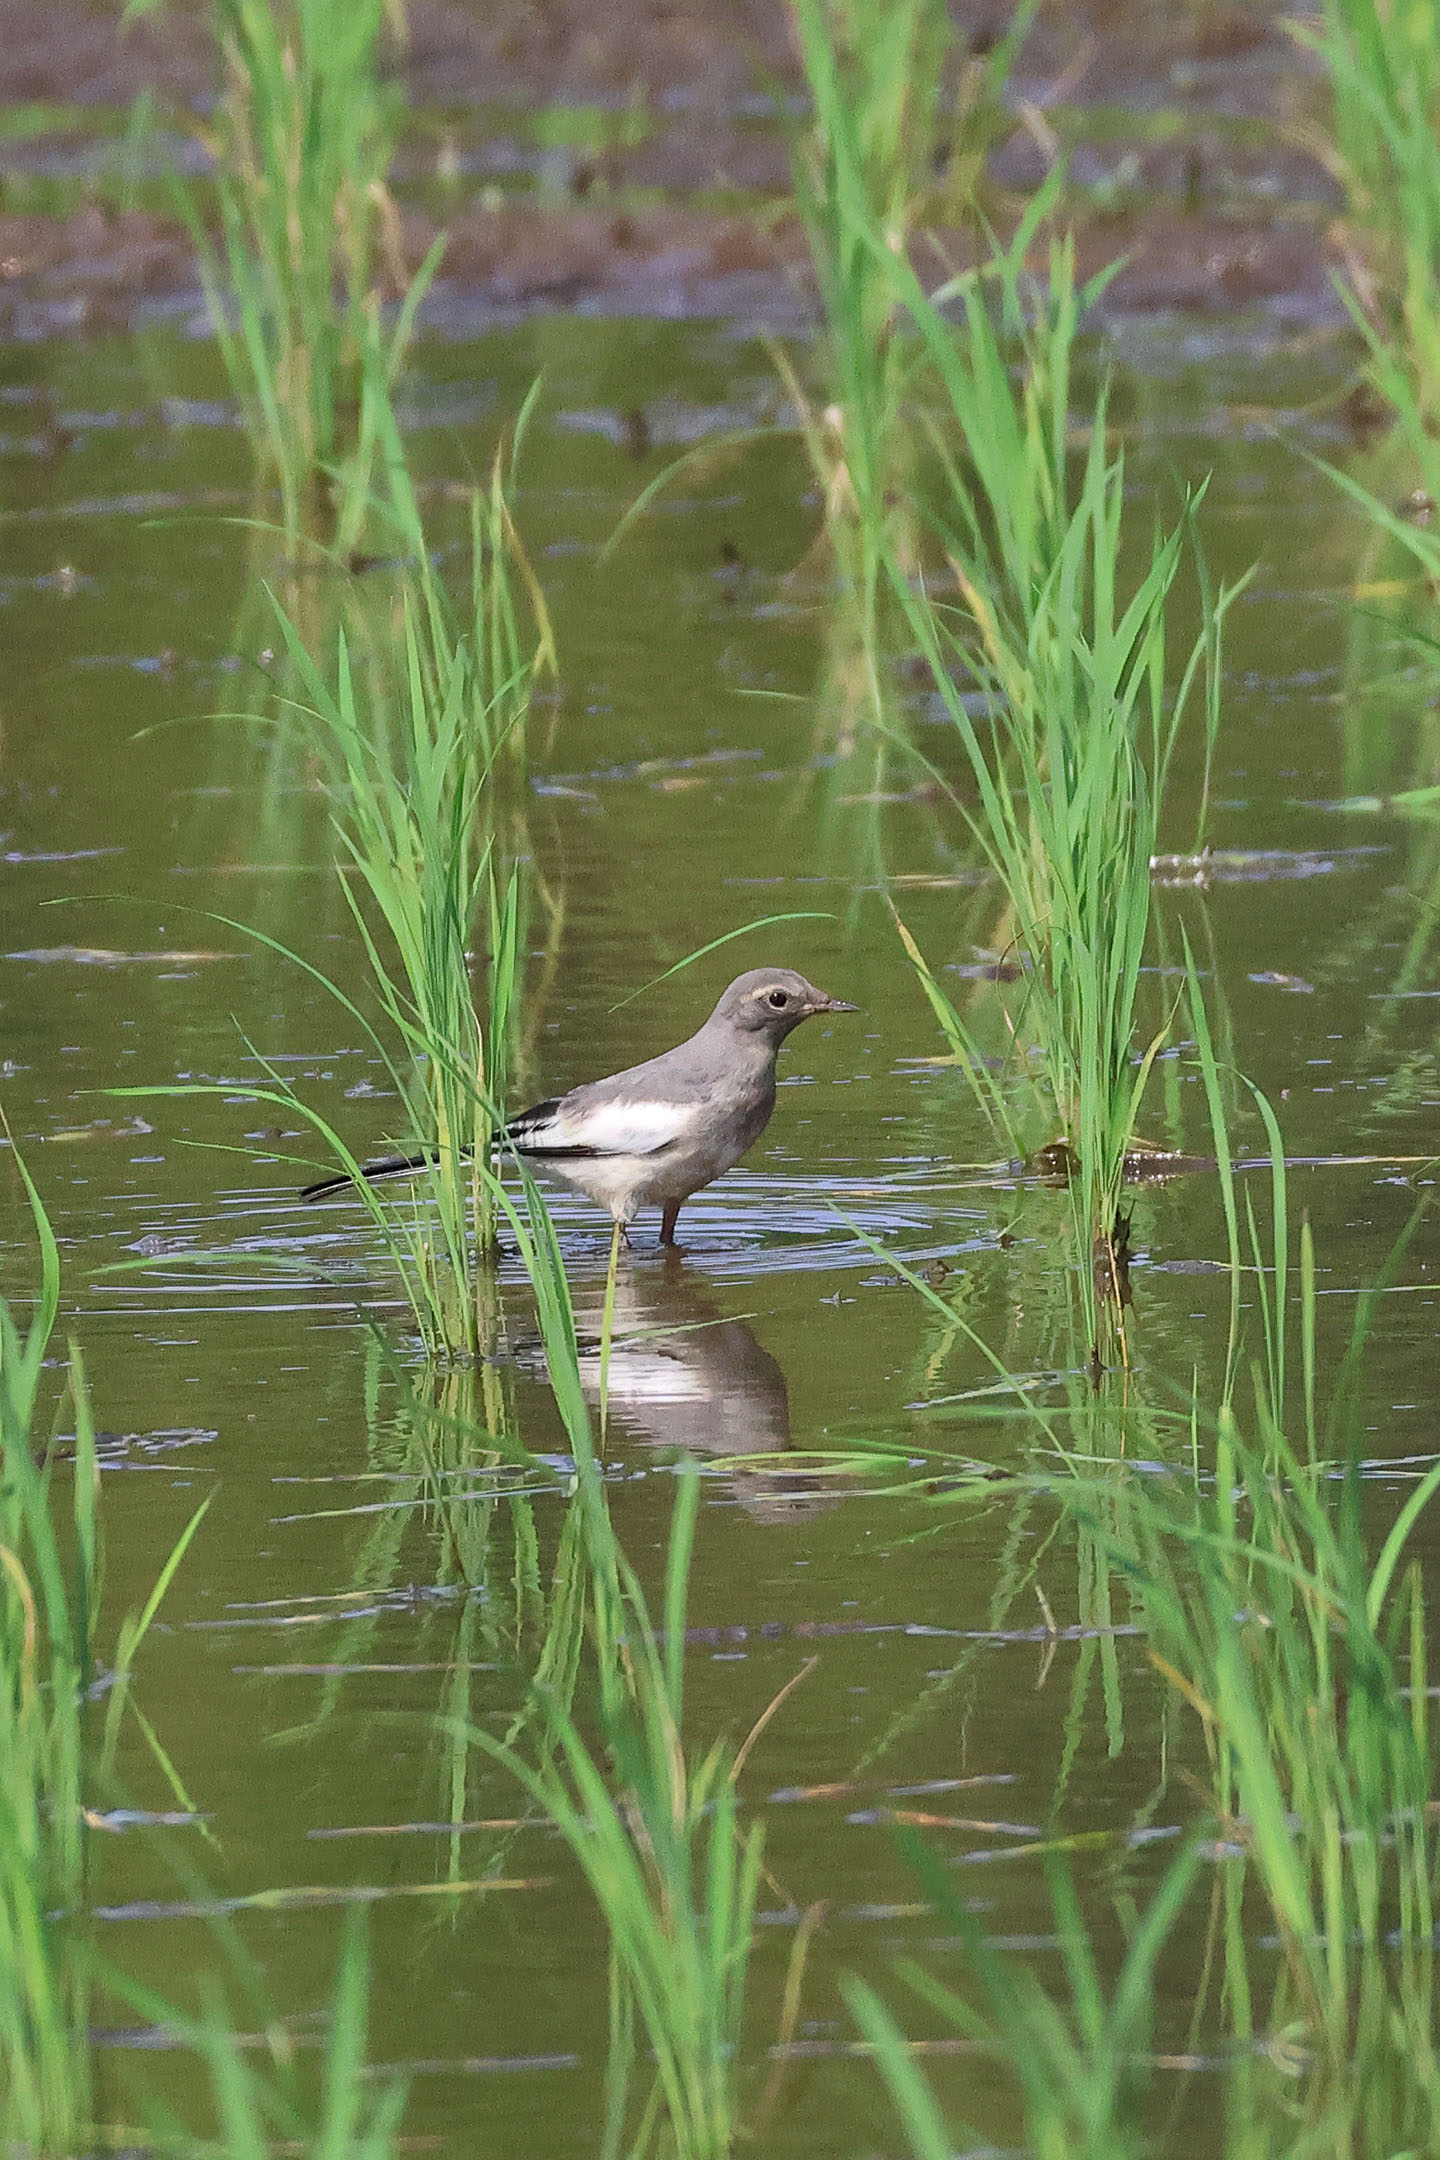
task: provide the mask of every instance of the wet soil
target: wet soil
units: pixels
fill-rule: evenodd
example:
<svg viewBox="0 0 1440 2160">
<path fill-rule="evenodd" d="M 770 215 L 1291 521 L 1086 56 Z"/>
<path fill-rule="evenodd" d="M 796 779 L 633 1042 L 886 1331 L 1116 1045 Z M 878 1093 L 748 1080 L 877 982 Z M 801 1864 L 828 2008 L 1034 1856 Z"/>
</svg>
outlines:
<svg viewBox="0 0 1440 2160">
<path fill-rule="evenodd" d="M 443 228 L 450 240 L 428 313 L 438 328 L 539 307 L 669 317 L 730 316 L 785 327 L 809 309 L 806 249 L 788 205 L 786 119 L 799 111 L 800 82 L 783 9 L 757 0 L 574 0 L 544 6 L 413 0 L 407 42 L 389 54 L 410 110 L 395 180 L 412 264 Z M 1011 82 L 1016 125 L 989 162 L 987 212 L 1002 230 L 1059 152 L 1068 153 L 1083 269 L 1125 259 L 1105 303 L 1112 310 L 1215 312 L 1256 304 L 1300 323 L 1343 320 L 1331 283 L 1337 190 L 1306 142 L 1318 92 L 1313 63 L 1283 26 L 1291 8 L 1120 4 L 1044 9 Z M 14 120 L 0 162 L 0 336 L 32 338 L 193 303 L 197 290 L 191 242 L 165 204 L 166 167 L 204 165 L 195 138 L 216 92 L 216 66 L 203 9 L 172 4 L 122 30 L 119 7 L 76 0 L 4 0 L 0 7 L 0 93 Z M 128 108 L 144 93 L 162 129 L 147 150 L 149 186 L 117 181 L 115 150 Z M 986 50 L 1008 11 L 985 0 L 955 8 L 961 54 Z M 958 265 L 972 254 L 965 233 L 940 233 L 932 259 Z"/>
</svg>

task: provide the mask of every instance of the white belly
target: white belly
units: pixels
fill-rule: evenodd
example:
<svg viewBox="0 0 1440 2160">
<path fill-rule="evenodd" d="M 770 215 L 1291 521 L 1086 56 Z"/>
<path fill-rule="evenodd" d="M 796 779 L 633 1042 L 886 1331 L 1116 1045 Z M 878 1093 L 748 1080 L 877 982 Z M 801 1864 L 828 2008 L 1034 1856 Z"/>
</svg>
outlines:
<svg viewBox="0 0 1440 2160">
<path fill-rule="evenodd" d="M 764 1129 L 774 1100 L 772 1088 L 730 1105 L 710 1098 L 701 1114 L 696 1106 L 664 1106 L 662 1110 L 621 1103 L 603 1113 L 584 1110 L 586 1137 L 612 1136 L 612 1146 L 603 1153 L 547 1151 L 546 1142 L 567 1137 L 564 1105 L 544 1128 L 534 1128 L 534 1150 L 519 1147 L 534 1169 L 556 1177 L 607 1210 L 617 1222 L 628 1225 L 640 1208 L 680 1203 L 734 1165 Z M 636 1133 L 648 1141 L 656 1128 L 668 1129 L 665 1140 L 634 1153 L 624 1153 L 624 1141 Z"/>
<path fill-rule="evenodd" d="M 607 1156 L 591 1158 L 539 1159 L 531 1166 L 571 1186 L 607 1211 L 620 1223 L 629 1223 L 641 1206 L 664 1203 L 671 1195 L 653 1190 L 660 1168 L 653 1160 L 640 1156 Z"/>
</svg>

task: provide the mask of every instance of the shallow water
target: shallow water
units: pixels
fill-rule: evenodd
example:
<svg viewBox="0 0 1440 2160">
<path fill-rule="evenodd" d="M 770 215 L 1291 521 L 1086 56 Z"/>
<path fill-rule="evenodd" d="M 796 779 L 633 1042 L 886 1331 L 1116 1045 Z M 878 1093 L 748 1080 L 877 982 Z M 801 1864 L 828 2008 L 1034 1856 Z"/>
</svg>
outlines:
<svg viewBox="0 0 1440 2160">
<path fill-rule="evenodd" d="M 514 1269 L 502 1267 L 509 1349 L 498 1376 L 538 1471 L 448 1470 L 474 1507 L 476 1550 L 457 1555 L 434 1505 L 436 1473 L 366 1321 L 409 1356 L 400 1302 L 355 1208 L 297 1203 L 307 1142 L 243 1094 L 270 1057 L 363 1147 L 388 1133 L 384 1078 L 342 1013 L 243 924 L 353 981 L 356 963 L 309 773 L 236 713 L 260 701 L 273 554 L 246 524 L 249 456 L 208 347 L 159 325 L 135 341 L 11 349 L 4 405 L 0 845 L 4 1109 L 52 1211 L 103 1429 L 110 1610 L 138 1605 L 198 1500 L 216 1496 L 143 1655 L 139 1691 L 199 1820 L 158 1843 L 129 1823 L 95 1839 L 97 1929 L 113 1958 L 166 1986 L 216 1960 L 207 1901 L 226 1905 L 303 2039 L 327 1993 L 342 1899 L 374 1898 L 375 2060 L 414 2071 L 410 2131 L 444 2153 L 569 2154 L 594 2146 L 606 2039 L 603 1936 L 558 1836 L 512 1829 L 516 1790 L 480 1764 L 458 1797 L 434 1718 L 443 1707 L 491 1721 L 517 1702 L 515 1665 L 567 1506 L 565 1445 Z M 835 755 L 837 627 L 804 560 L 817 520 L 799 452 L 768 443 L 684 476 L 603 562 L 599 550 L 640 486 L 676 448 L 777 410 L 765 352 L 724 327 L 539 319 L 499 336 L 419 346 L 406 420 L 419 473 L 464 481 L 541 370 L 544 396 L 524 457 L 519 514 L 556 620 L 564 687 L 533 720 L 531 1023 L 517 1096 L 555 1092 L 678 1040 L 736 967 L 781 958 L 863 1008 L 792 1039 L 774 1123 L 749 1162 L 686 1208 L 682 1258 L 659 1255 L 646 1222 L 619 1278 L 609 1453 L 616 1529 L 648 1580 L 659 1572 L 678 1450 L 728 1458 L 708 1482 L 692 1588 L 691 1730 L 744 1734 L 782 1686 L 816 1662 L 754 1749 L 742 1788 L 768 1822 L 752 2031 L 771 2033 L 797 1915 L 823 1899 L 793 2069 L 763 2149 L 793 2155 L 895 2150 L 895 2129 L 833 1984 L 848 1969 L 882 1981 L 897 1950 L 947 1955 L 892 1842 L 890 1811 L 919 1809 L 996 1936 L 1045 1947 L 1054 1924 L 1036 1846 L 1063 1771 L 1065 1828 L 1112 1834 L 1079 1875 L 1102 1937 L 1116 1892 L 1155 1880 L 1170 1845 L 1129 1836 L 1188 1820 L 1181 1729 L 1138 1642 L 1116 1633 L 1111 1701 L 1063 1549 L 1039 1564 L 1057 1638 L 1026 1576 L 1029 1530 L 1000 1505 L 949 1512 L 851 1490 L 778 1452 L 946 1435 L 960 1453 L 1004 1462 L 1025 1442 L 1015 1422 L 975 1428 L 951 1399 L 994 1373 L 875 1252 L 945 1267 L 944 1293 L 1009 1368 L 1046 1374 L 1068 1354 L 1061 1196 L 983 1171 L 995 1152 L 893 937 L 887 892 L 935 965 L 974 969 L 993 921 L 945 804 Z M 1440 1106 L 1434 972 L 1415 938 L 1437 861 L 1430 823 L 1334 805 L 1433 777 L 1419 694 L 1382 692 L 1339 603 L 1368 552 L 1364 530 L 1302 453 L 1346 454 L 1313 408 L 1350 365 L 1338 344 L 1291 351 L 1260 322 L 1128 324 L 1118 344 L 1137 524 L 1213 469 L 1203 528 L 1217 579 L 1259 566 L 1230 623 L 1207 885 L 1160 890 L 1158 951 L 1178 964 L 1184 927 L 1209 978 L 1239 1066 L 1275 1100 L 1293 1156 L 1387 1158 L 1295 1170 L 1291 1201 L 1310 1212 L 1332 1350 L 1410 1215 Z M 1136 1194 L 1132 1353 L 1163 1397 L 1220 1373 L 1228 1289 L 1214 1182 L 1200 1175 Z M 1423 1224 L 1380 1306 L 1367 1367 L 1377 1520 L 1431 1457 L 1436 1403 L 1434 1232 Z M 555 1202 L 583 1327 L 597 1335 L 609 1240 L 597 1215 L 563 1194 Z M 1153 1142 L 1208 1145 L 1199 1082 L 1172 1059 L 1155 1086 Z M 1014 2144 L 993 2072 L 937 2057 L 931 2070 L 965 2117 Z M 102 2056 L 102 2092 L 188 2083 L 191 2069 L 116 2038 Z M 755 916 L 806 911 L 628 1003 L 618 1002 L 697 946 Z M 1164 1965 L 1157 2044 L 1185 2048 L 1195 1972 L 1182 1941 Z M 1217 2138 L 1214 2066 L 1175 2078 L 1187 2153 Z M 229 1078 L 228 1099 L 116 1101 L 114 1086 Z M 137 1741 L 123 1769 L 137 1811 L 178 1805 Z M 17 1188 L 7 1178 L 6 1289 L 30 1281 Z M 1182 765 L 1167 845 L 1190 850 L 1199 776 Z M 925 753 L 954 769 L 945 731 L 918 714 Z"/>
</svg>

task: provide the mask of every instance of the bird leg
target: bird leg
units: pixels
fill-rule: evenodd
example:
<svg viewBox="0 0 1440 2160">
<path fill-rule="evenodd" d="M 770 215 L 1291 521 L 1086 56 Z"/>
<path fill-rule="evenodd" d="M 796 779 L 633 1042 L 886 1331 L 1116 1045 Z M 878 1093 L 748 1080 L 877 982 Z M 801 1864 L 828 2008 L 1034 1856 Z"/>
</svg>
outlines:
<svg viewBox="0 0 1440 2160">
<path fill-rule="evenodd" d="M 601 1453 L 604 1451 L 608 1414 L 609 1372 L 620 1247 L 623 1238 L 628 1246 L 624 1223 L 617 1216 L 614 1223 L 604 1301 L 601 1340 L 599 1403 Z"/>
<path fill-rule="evenodd" d="M 675 1247 L 678 1241 L 675 1234 L 677 1220 L 681 1202 L 675 1201 L 664 1205 L 663 1209 L 660 1242 L 662 1246 Z"/>
</svg>

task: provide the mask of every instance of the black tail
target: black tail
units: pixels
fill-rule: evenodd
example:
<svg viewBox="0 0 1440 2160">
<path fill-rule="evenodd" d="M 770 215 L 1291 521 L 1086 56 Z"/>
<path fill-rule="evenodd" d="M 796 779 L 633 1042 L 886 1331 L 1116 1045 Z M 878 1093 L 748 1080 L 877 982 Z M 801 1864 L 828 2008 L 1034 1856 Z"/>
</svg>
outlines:
<svg viewBox="0 0 1440 2160">
<path fill-rule="evenodd" d="M 358 1180 L 370 1184 L 391 1178 L 401 1178 L 414 1175 L 439 1159 L 436 1149 L 427 1149 L 412 1154 L 387 1157 L 362 1165 L 356 1179 L 347 1174 L 330 1175 L 313 1182 L 301 1190 L 299 1198 L 306 1202 L 318 1200 L 354 1187 Z M 573 1148 L 546 1150 L 539 1146 L 527 1147 L 525 1143 L 555 1110 L 559 1099 L 555 1098 L 536 1106 L 515 1119 L 504 1129 L 503 1137 L 519 1154 L 544 1153 L 587 1155 L 597 1153 L 595 1149 Z M 463 1161 L 471 1159 L 472 1151 L 467 1145 L 461 1152 Z"/>
<path fill-rule="evenodd" d="M 371 1184 L 390 1178 L 412 1176 L 439 1158 L 435 1150 L 426 1150 L 415 1154 L 387 1157 L 361 1166 L 357 1178 Z M 358 1181 L 345 1173 L 325 1177 L 310 1184 L 301 1190 L 299 1197 L 302 1201 L 312 1202 L 353 1187 Z"/>
</svg>

